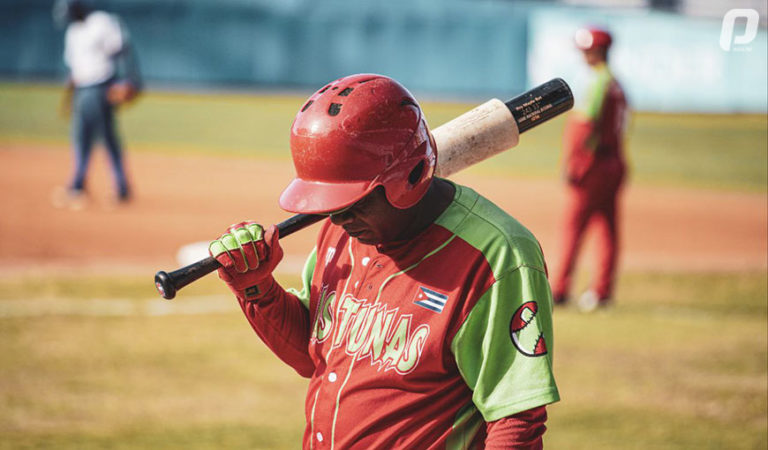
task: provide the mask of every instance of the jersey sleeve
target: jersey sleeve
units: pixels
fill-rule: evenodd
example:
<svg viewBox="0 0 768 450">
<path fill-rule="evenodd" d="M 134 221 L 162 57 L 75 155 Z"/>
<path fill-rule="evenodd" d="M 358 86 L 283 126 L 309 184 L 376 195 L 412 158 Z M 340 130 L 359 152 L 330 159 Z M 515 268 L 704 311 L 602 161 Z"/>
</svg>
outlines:
<svg viewBox="0 0 768 450">
<path fill-rule="evenodd" d="M 599 119 L 612 77 L 608 69 L 603 67 L 594 74 L 587 86 L 585 93 L 577 103 L 576 108 L 582 118 L 594 122 Z"/>
<path fill-rule="evenodd" d="M 579 96 L 574 109 L 574 114 L 570 116 L 563 134 L 563 142 L 568 156 L 567 165 L 568 178 L 574 180 L 580 180 L 594 163 L 594 154 L 598 148 L 602 132 L 598 126 L 602 116 L 607 95 L 612 79 L 612 75 L 606 67 L 602 67 L 593 73 L 583 94 Z"/>
<path fill-rule="evenodd" d="M 545 272 L 541 269 L 522 265 L 507 273 L 496 280 L 477 302 L 452 341 L 451 346 L 459 371 L 473 393 L 473 402 L 488 423 L 526 410 L 558 401 L 559 397 L 552 370 L 552 352 L 553 346 L 551 293 Z"/>
<path fill-rule="evenodd" d="M 485 450 L 499 450 L 512 448 L 518 450 L 540 450 L 544 447 L 542 437 L 546 430 L 546 424 L 547 414 L 545 406 L 540 406 L 486 424 Z"/>
<path fill-rule="evenodd" d="M 302 276 L 304 285 L 301 291 L 293 289 L 284 290 L 277 282 L 273 282 L 261 298 L 251 301 L 245 299 L 245 295 L 241 293 L 237 297 L 244 314 L 254 330 L 268 347 L 283 361 L 295 369 L 301 376 L 310 377 L 314 371 L 314 364 L 309 355 L 310 322 L 308 305 L 312 278 L 317 253 L 313 251 L 310 255 L 305 265 Z"/>
</svg>

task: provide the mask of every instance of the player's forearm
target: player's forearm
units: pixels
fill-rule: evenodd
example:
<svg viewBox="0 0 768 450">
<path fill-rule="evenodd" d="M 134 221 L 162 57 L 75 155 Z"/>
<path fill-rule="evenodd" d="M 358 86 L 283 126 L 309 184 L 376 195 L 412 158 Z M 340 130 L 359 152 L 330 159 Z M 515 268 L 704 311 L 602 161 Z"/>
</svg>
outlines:
<svg viewBox="0 0 768 450">
<path fill-rule="evenodd" d="M 540 406 L 496 421 L 487 423 L 486 427 L 487 435 L 485 445 L 486 450 L 514 449 L 519 450 L 541 450 L 543 446 L 542 437 L 546 429 L 545 423 L 547 418 L 546 407 Z"/>
<path fill-rule="evenodd" d="M 237 298 L 245 315 L 252 327 L 268 347 L 283 361 L 292 367 L 303 377 L 310 377 L 314 371 L 314 364 L 309 356 L 308 349 L 310 328 L 309 323 L 309 312 L 295 295 L 288 293 L 276 282 L 272 279 L 271 284 L 265 290 L 264 294 L 258 300 L 245 300 L 244 292 L 238 293 Z"/>
</svg>

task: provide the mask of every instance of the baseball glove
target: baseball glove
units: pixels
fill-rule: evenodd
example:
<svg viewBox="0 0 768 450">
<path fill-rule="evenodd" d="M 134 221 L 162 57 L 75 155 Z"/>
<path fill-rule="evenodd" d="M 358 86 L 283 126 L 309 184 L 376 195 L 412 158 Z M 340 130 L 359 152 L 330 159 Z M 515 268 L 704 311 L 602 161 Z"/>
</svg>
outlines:
<svg viewBox="0 0 768 450">
<path fill-rule="evenodd" d="M 107 100 L 113 105 L 117 106 L 129 103 L 137 97 L 138 91 L 130 82 L 124 81 L 113 83 L 107 90 Z"/>
</svg>

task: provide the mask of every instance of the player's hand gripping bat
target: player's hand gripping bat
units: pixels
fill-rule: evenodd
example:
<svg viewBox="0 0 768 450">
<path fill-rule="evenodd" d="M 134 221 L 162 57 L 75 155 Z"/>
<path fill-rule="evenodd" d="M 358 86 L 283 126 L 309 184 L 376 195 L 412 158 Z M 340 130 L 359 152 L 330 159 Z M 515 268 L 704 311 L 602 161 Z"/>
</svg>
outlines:
<svg viewBox="0 0 768 450">
<path fill-rule="evenodd" d="M 497 99 L 493 99 L 433 130 L 438 153 L 436 175 L 445 177 L 517 145 L 521 133 L 546 121 L 572 108 L 573 104 L 572 92 L 563 79 L 556 78 L 532 89 L 504 103 Z M 155 284 L 160 294 L 166 299 L 173 299 L 178 290 L 220 267 L 219 262 L 211 256 L 202 260 L 169 273 L 158 271 L 155 276 Z M 282 238 L 319 221 L 327 216 L 321 215 L 298 214 L 278 224 L 279 237 Z"/>
</svg>

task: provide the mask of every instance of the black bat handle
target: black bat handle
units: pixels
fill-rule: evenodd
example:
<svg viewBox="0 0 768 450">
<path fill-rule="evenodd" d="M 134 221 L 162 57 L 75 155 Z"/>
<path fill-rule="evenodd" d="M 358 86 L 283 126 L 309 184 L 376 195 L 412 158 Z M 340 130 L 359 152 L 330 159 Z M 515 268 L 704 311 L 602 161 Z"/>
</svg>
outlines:
<svg viewBox="0 0 768 450">
<path fill-rule="evenodd" d="M 210 256 L 201 260 L 171 272 L 159 271 L 155 274 L 155 285 L 158 291 L 163 298 L 170 300 L 174 298 L 177 291 L 200 278 L 218 269 L 222 265 L 214 258 Z M 297 214 L 282 222 L 276 225 L 279 232 L 279 238 L 285 237 L 311 225 L 327 217 L 322 215 L 302 214 Z"/>
<path fill-rule="evenodd" d="M 554 78 L 510 100 L 505 103 L 517 122 L 519 132 L 521 133 L 542 123 L 572 108 L 574 104 L 573 94 L 567 83 L 562 78 Z"/>
</svg>

